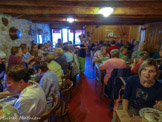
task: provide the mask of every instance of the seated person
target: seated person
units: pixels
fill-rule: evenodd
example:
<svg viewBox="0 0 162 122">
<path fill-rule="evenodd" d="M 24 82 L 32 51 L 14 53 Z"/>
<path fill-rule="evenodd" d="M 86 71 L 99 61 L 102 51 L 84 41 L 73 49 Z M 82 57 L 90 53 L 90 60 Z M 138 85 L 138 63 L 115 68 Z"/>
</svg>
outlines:
<svg viewBox="0 0 162 122">
<path fill-rule="evenodd" d="M 162 61 L 159 67 L 159 71 L 160 71 L 159 75 L 159 79 L 161 82 L 162 84 Z"/>
<path fill-rule="evenodd" d="M 63 57 L 65 57 L 65 58 L 67 62 L 68 63 L 73 61 L 73 54 L 72 54 L 70 49 L 68 45 L 65 45 L 63 49 L 64 50 Z"/>
<path fill-rule="evenodd" d="M 141 108 L 148 107 L 152 107 L 156 104 L 155 103 L 162 100 L 162 84 L 156 81 L 155 78 L 157 74 L 158 68 L 156 62 L 150 59 L 145 61 L 144 61 L 142 65 L 140 67 L 138 71 L 138 75 L 132 76 L 127 79 L 126 83 L 126 87 L 124 93 L 123 106 L 123 110 L 127 110 L 130 109 L 130 105 L 134 109 L 140 110 Z"/>
<path fill-rule="evenodd" d="M 132 50 L 134 46 L 132 42 L 133 42 L 131 39 L 131 42 L 126 41 L 124 45 L 127 49 L 127 54 L 128 58 L 132 58 L 131 57 L 133 50 Z"/>
<path fill-rule="evenodd" d="M 94 51 L 97 52 L 95 51 L 100 50 L 99 43 L 97 42 L 95 42 Z"/>
<path fill-rule="evenodd" d="M 40 87 L 41 86 L 45 93 L 48 107 L 49 110 L 51 108 L 53 104 L 53 100 L 52 95 L 54 92 L 58 97 L 59 95 L 59 89 L 58 80 L 56 74 L 52 71 L 48 70 L 48 68 L 46 64 L 44 63 L 46 62 L 40 62 L 40 63 L 37 68 L 39 69 L 36 69 L 37 73 L 41 78 L 39 82 Z"/>
<path fill-rule="evenodd" d="M 109 59 L 99 66 L 99 69 L 102 70 L 106 70 L 106 74 L 104 78 L 104 84 L 107 84 L 109 78 L 110 78 L 112 70 L 115 68 L 127 68 L 127 65 L 124 60 L 119 58 L 119 51 L 115 49 L 113 50 L 112 50 L 110 54 L 111 54 L 111 58 Z"/>
<path fill-rule="evenodd" d="M 56 42 L 55 47 L 59 48 L 63 48 L 62 40 L 60 38 L 57 40 L 57 44 Z"/>
<path fill-rule="evenodd" d="M 123 45 L 123 40 L 120 39 L 120 41 L 119 39 L 117 44 L 116 42 L 116 46 L 117 46 L 121 48 Z"/>
<path fill-rule="evenodd" d="M 38 50 L 41 54 L 41 58 L 45 52 L 44 53 L 44 48 L 43 44 L 38 44 Z"/>
<path fill-rule="evenodd" d="M 162 101 L 162 84 L 156 81 L 155 78 L 157 74 L 158 68 L 156 62 L 151 59 L 148 60 L 144 61 L 142 65 L 140 67 L 138 71 L 138 75 L 130 76 L 126 81 L 126 87 L 124 92 L 124 96 L 122 104 L 118 107 L 118 110 L 122 110 L 120 109 L 126 110 L 130 110 L 133 112 L 138 112 L 140 109 L 149 107 L 154 108 L 152 107 Z M 115 113 L 111 122 L 115 122 L 116 118 L 116 117 Z"/>
<path fill-rule="evenodd" d="M 55 59 L 55 60 L 58 64 L 59 63 L 63 70 L 63 71 L 65 75 L 67 68 L 68 70 L 68 64 L 66 60 L 64 60 L 66 59 L 62 57 L 63 53 L 63 50 L 60 48 L 55 48 L 54 53 L 55 57 L 54 55 Z"/>
<path fill-rule="evenodd" d="M 152 57 L 154 59 L 161 59 L 162 61 L 162 47 L 159 51 L 154 53 Z"/>
<path fill-rule="evenodd" d="M 138 56 L 142 53 L 144 53 L 145 49 L 145 42 L 141 42 L 139 45 L 139 46 L 138 50 L 133 52 L 131 56 L 132 59 L 137 59 Z"/>
<path fill-rule="evenodd" d="M 115 45 L 116 44 L 115 40 L 112 40 L 111 43 L 111 45 L 108 49 L 108 54 L 110 54 L 110 52 L 114 49 L 118 49 L 119 51 L 120 47 Z"/>
<path fill-rule="evenodd" d="M 5 73 L 6 68 L 4 63 L 6 56 L 6 54 L 2 51 L 0 51 L 0 92 L 2 92 L 4 88 L 3 87 L 2 81 Z"/>
<path fill-rule="evenodd" d="M 20 45 L 22 52 L 22 58 L 26 64 L 29 64 L 34 58 L 34 56 L 30 55 L 29 51 L 28 53 L 28 48 L 26 44 L 22 44 Z"/>
<path fill-rule="evenodd" d="M 128 51 L 127 47 L 123 46 L 120 48 L 120 58 L 124 60 L 126 62 L 128 62 L 128 58 L 127 51 Z"/>
<path fill-rule="evenodd" d="M 9 58 L 8 64 L 8 68 L 9 68 L 17 64 L 24 66 L 25 66 L 25 62 L 23 60 L 21 56 L 22 56 L 22 52 L 20 48 L 21 47 L 12 47 L 11 50 L 11 56 Z"/>
<path fill-rule="evenodd" d="M 53 51 L 53 47 L 52 46 L 51 41 L 47 41 L 48 47 L 49 52 L 52 52 Z"/>
<path fill-rule="evenodd" d="M 19 112 L 20 116 L 27 117 L 37 117 L 41 115 L 42 113 L 46 112 L 47 108 L 46 99 L 43 89 L 35 82 L 29 81 L 30 77 L 30 75 L 28 71 L 24 66 L 19 65 L 15 65 L 9 69 L 6 74 L 7 74 L 6 80 L 7 84 L 7 89 L 9 90 L 2 93 L 3 94 L 9 94 L 9 92 L 12 94 L 18 95 L 19 96 L 17 100 L 15 101 L 14 106 Z M 22 120 L 25 121 L 30 121 L 28 120 Z M 1 92 L 0 94 L 1 96 Z"/>
<path fill-rule="evenodd" d="M 35 57 L 34 59 L 35 61 L 39 61 L 42 55 L 40 51 L 38 51 L 38 49 L 37 44 L 32 44 L 31 47 L 30 54 Z"/>
<path fill-rule="evenodd" d="M 4 75 L 5 70 L 6 70 L 4 62 L 6 57 L 6 54 L 2 51 L 0 51 L 0 80 L 2 80 Z"/>
<path fill-rule="evenodd" d="M 72 44 L 72 41 L 68 41 L 66 45 L 68 45 L 69 48 L 71 53 L 76 52 L 76 48 L 75 50 L 76 47 L 74 47 L 79 45 L 77 44 Z M 65 45 L 64 44 L 64 46 L 65 46 Z"/>
<path fill-rule="evenodd" d="M 139 47 L 139 41 L 137 40 L 134 41 L 134 46 L 133 51 L 137 51 Z"/>
<path fill-rule="evenodd" d="M 62 85 L 62 81 L 61 76 L 65 75 L 64 74 L 62 69 L 60 65 L 55 61 L 54 60 L 54 54 L 52 53 L 48 53 L 44 58 L 47 65 L 48 69 L 53 71 L 56 75 L 58 79 L 59 83 L 59 87 L 63 86 Z"/>
<path fill-rule="evenodd" d="M 110 58 L 109 53 L 108 55 L 106 46 L 103 46 L 100 51 L 98 51 L 94 54 L 93 61 L 94 62 L 103 62 Z"/>
<path fill-rule="evenodd" d="M 48 49 L 48 43 L 44 43 L 44 52 L 48 53 L 49 52 L 51 51 Z"/>
<path fill-rule="evenodd" d="M 142 53 L 138 56 L 137 61 L 137 63 L 132 65 L 131 71 L 133 75 L 134 73 L 134 75 L 138 74 L 138 70 L 140 66 L 143 62 L 144 61 L 148 59 L 149 58 L 149 54 L 147 52 L 143 52 L 145 53 Z"/>
</svg>

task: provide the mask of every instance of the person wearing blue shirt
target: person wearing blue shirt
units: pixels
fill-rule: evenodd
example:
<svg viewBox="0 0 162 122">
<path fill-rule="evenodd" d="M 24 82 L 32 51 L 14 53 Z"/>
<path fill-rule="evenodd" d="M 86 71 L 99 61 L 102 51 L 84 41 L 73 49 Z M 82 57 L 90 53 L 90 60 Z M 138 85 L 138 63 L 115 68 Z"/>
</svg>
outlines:
<svg viewBox="0 0 162 122">
<path fill-rule="evenodd" d="M 26 44 L 22 44 L 20 45 L 22 52 L 22 57 L 23 61 L 27 64 L 31 62 L 29 61 L 32 61 L 34 58 L 35 57 L 31 55 L 28 51 L 27 45 Z"/>
<path fill-rule="evenodd" d="M 68 63 L 73 61 L 73 54 L 72 54 L 69 46 L 67 44 L 65 47 L 64 45 L 63 51 L 64 49 L 63 57 L 66 59 L 67 63 Z"/>
<path fill-rule="evenodd" d="M 153 56 L 151 57 L 154 59 L 161 59 L 162 61 L 162 48 L 159 52 L 155 52 Z"/>
<path fill-rule="evenodd" d="M 162 99 L 162 84 L 156 81 L 155 78 L 157 74 L 158 68 L 154 60 L 149 59 L 149 60 L 144 61 L 144 62 L 140 67 L 138 71 L 138 76 L 131 76 L 126 82 L 126 87 L 124 92 L 123 107 L 124 110 L 128 110 L 129 109 L 129 105 L 131 105 L 133 108 L 138 110 L 145 107 L 153 107 L 157 101 L 161 101 Z"/>
<path fill-rule="evenodd" d="M 47 102 L 48 108 L 49 110 L 52 106 L 53 102 L 52 94 L 54 93 L 59 97 L 60 95 L 59 90 L 58 79 L 56 75 L 53 71 L 49 70 L 48 69 L 47 64 L 45 62 L 41 62 L 37 65 L 39 66 L 35 69 L 37 71 L 37 75 L 39 75 L 36 77 L 41 77 L 41 78 L 39 82 L 39 84 L 42 88 L 45 94 Z"/>
<path fill-rule="evenodd" d="M 144 61 L 140 67 L 138 71 L 138 75 L 130 76 L 126 81 L 126 86 L 124 92 L 124 97 L 122 101 L 122 103 L 118 108 L 118 110 L 122 110 L 121 109 L 125 110 L 129 110 L 134 113 L 143 108 L 150 107 L 154 107 L 159 103 L 162 101 L 162 84 L 155 79 L 157 74 L 158 68 L 156 63 L 153 59 L 149 59 L 145 61 Z M 115 122 L 116 120 L 116 116 L 115 113 L 111 122 Z"/>
</svg>

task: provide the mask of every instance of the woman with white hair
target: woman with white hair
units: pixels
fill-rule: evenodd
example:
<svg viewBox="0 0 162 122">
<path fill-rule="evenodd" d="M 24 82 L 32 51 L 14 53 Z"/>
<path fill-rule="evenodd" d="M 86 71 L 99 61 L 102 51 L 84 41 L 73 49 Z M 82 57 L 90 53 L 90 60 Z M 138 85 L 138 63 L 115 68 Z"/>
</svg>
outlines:
<svg viewBox="0 0 162 122">
<path fill-rule="evenodd" d="M 106 46 L 102 46 L 101 50 L 100 50 L 95 53 L 93 58 L 93 62 L 103 62 L 110 58 L 109 53 L 108 55 Z"/>
<path fill-rule="evenodd" d="M 5 69 L 6 69 L 5 67 L 4 60 L 5 62 L 6 54 L 2 51 L 0 51 L 0 80 L 3 78 Z"/>
<path fill-rule="evenodd" d="M 134 46 L 133 51 L 137 51 L 139 47 L 139 41 L 137 40 L 134 41 Z"/>
<path fill-rule="evenodd" d="M 141 54 L 145 52 L 145 45 L 146 47 L 145 42 L 140 42 L 138 50 L 133 52 L 131 56 L 131 58 L 135 59 L 133 58 L 137 59 L 137 57 Z"/>
<path fill-rule="evenodd" d="M 122 59 L 119 58 L 119 50 L 118 49 L 114 49 L 110 52 L 111 58 L 109 59 L 99 66 L 99 69 L 102 70 L 106 70 L 106 74 L 104 78 L 104 84 L 106 85 L 108 81 L 109 77 L 110 78 L 112 70 L 115 68 L 127 68 L 127 66 L 126 62 Z"/>
<path fill-rule="evenodd" d="M 53 53 L 49 53 L 45 56 L 44 57 L 45 61 L 49 70 L 53 71 L 56 75 L 58 79 L 59 83 L 59 86 L 61 89 L 62 85 L 62 81 L 61 76 L 65 75 L 64 74 L 62 69 L 60 65 L 55 61 L 54 60 L 54 54 Z"/>
</svg>

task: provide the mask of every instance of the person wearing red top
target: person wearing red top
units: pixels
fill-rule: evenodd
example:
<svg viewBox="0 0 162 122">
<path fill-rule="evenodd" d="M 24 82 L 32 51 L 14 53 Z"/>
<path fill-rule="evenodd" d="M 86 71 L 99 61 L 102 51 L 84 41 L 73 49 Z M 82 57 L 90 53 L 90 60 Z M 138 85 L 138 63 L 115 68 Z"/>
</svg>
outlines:
<svg viewBox="0 0 162 122">
<path fill-rule="evenodd" d="M 110 52 L 114 49 L 118 49 L 119 51 L 120 47 L 115 45 L 115 40 L 112 40 L 111 43 L 111 45 L 108 49 L 108 54 L 110 54 Z"/>
<path fill-rule="evenodd" d="M 149 58 L 149 54 L 146 52 L 143 53 L 142 52 L 139 56 L 136 64 L 132 66 L 131 70 L 132 74 L 136 75 L 137 73 L 138 75 L 138 70 L 141 65 L 143 62 L 144 61 Z"/>
<path fill-rule="evenodd" d="M 25 64 L 25 63 L 21 57 L 22 56 L 22 52 L 20 48 L 21 47 L 12 47 L 11 50 L 11 56 L 9 57 L 8 68 L 9 68 L 17 64 L 24 66 Z"/>
</svg>

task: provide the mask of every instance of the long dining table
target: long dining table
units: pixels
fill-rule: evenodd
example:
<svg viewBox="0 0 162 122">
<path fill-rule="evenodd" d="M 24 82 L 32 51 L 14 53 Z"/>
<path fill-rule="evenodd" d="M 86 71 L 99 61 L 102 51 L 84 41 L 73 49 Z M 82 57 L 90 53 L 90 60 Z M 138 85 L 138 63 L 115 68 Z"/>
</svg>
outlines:
<svg viewBox="0 0 162 122">
<path fill-rule="evenodd" d="M 100 62 L 95 62 L 95 86 L 99 85 L 99 87 L 102 87 L 102 82 L 101 79 L 102 81 L 101 77 L 102 79 L 102 74 L 106 72 L 105 70 L 100 70 L 99 67 Z"/>
</svg>

